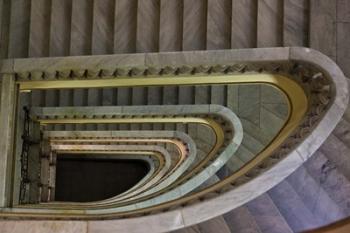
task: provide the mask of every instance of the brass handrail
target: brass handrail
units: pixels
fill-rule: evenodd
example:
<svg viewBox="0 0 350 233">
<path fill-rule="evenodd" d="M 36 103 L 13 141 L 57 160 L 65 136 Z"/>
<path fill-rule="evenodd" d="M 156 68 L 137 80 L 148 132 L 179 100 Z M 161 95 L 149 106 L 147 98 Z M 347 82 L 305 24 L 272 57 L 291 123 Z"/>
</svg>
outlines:
<svg viewBox="0 0 350 233">
<path fill-rule="evenodd" d="M 163 208 L 171 203 L 181 203 L 189 201 L 189 198 L 196 198 L 204 193 L 213 192 L 218 186 L 221 187 L 231 182 L 247 172 L 261 162 L 279 146 L 294 130 L 298 126 L 306 111 L 308 104 L 307 98 L 302 88 L 296 83 L 290 79 L 280 75 L 262 74 L 256 75 L 252 74 L 250 75 L 238 75 L 231 79 L 227 76 L 201 77 L 168 78 L 162 79 L 157 78 L 131 79 L 129 85 L 133 85 L 140 86 L 140 82 L 143 85 L 174 85 L 178 83 L 189 85 L 192 84 L 206 84 L 213 83 L 217 84 L 228 83 L 266 83 L 276 87 L 284 93 L 289 101 L 289 117 L 285 125 L 276 137 L 274 141 L 258 156 L 232 176 L 217 184 L 199 193 L 190 195 L 189 197 L 184 197 L 178 200 L 162 204 L 153 209 Z M 48 87 L 46 84 L 43 86 L 45 82 L 39 81 L 39 83 L 31 83 L 37 86 L 31 89 L 52 88 L 62 88 L 60 81 L 47 81 Z M 113 80 L 113 86 L 123 86 L 125 81 L 121 79 Z M 28 88 L 27 83 L 19 82 L 21 90 Z M 108 123 L 113 119 L 104 119 L 99 123 Z M 84 119 L 82 123 L 92 123 L 91 119 Z M 106 85 L 98 82 L 93 85 L 97 86 Z M 44 119 L 41 123 L 50 123 L 50 119 L 46 121 Z M 117 214 L 107 215 L 108 216 L 118 216 L 122 213 Z M 63 118 L 60 123 L 67 123 Z M 86 80 L 91 84 L 90 80 Z M 87 83 L 84 87 L 88 87 Z M 122 122 L 128 119 L 123 119 Z M 139 211 L 132 211 L 137 213 Z"/>
</svg>

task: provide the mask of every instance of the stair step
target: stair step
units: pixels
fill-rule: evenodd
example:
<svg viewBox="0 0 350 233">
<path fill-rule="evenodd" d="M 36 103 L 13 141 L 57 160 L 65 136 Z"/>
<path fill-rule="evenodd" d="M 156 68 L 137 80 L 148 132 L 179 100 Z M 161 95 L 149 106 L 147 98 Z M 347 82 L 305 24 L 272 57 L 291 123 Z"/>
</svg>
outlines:
<svg viewBox="0 0 350 233">
<path fill-rule="evenodd" d="M 247 207 L 243 206 L 235 209 L 223 215 L 226 222 L 231 231 L 231 232 L 240 233 L 248 233 L 246 232 L 253 233 L 262 233 L 255 220 L 255 219 Z"/>
<path fill-rule="evenodd" d="M 270 141 L 271 140 L 271 136 L 268 135 L 267 132 L 263 131 L 262 129 L 251 123 L 251 122 L 244 119 L 240 119 L 242 124 L 244 133 L 248 134 L 254 139 L 259 142 L 263 145 L 267 145 Z"/>
<path fill-rule="evenodd" d="M 283 46 L 301 46 L 308 47 L 308 29 L 309 13 L 308 15 L 309 7 L 309 0 L 284 0 L 284 8 L 283 13 L 284 11 L 283 28 Z"/>
<path fill-rule="evenodd" d="M 194 104 L 195 98 L 195 91 L 194 86 L 179 86 L 178 93 L 178 104 L 182 105 L 187 104 Z"/>
<path fill-rule="evenodd" d="M 162 104 L 163 96 L 163 87 L 148 87 L 147 90 L 147 105 L 160 105 Z"/>
<path fill-rule="evenodd" d="M 194 94 L 195 100 L 195 104 L 206 104 L 210 103 L 210 87 L 208 86 L 195 86 L 195 96 Z"/>
<path fill-rule="evenodd" d="M 309 25 L 310 47 L 321 52 L 326 55 L 333 59 L 337 58 L 336 57 L 336 5 L 337 1 L 319 0 L 310 0 L 310 16 Z"/>
<path fill-rule="evenodd" d="M 114 20 L 115 0 L 106 0 L 102 1 L 93 1 L 93 11 L 92 34 L 92 53 L 97 55 L 102 54 L 113 54 L 114 50 L 114 42 L 113 38 L 114 32 Z"/>
<path fill-rule="evenodd" d="M 347 108 L 343 116 L 343 119 L 347 121 L 348 122 L 350 122 L 350 104 L 348 104 Z M 350 86 L 350 79 L 348 79 L 348 86 Z"/>
<path fill-rule="evenodd" d="M 70 53 L 72 56 L 77 55 L 86 55 L 91 54 L 91 50 L 92 38 L 91 39 L 92 31 L 93 7 L 93 0 L 72 0 L 71 32 Z"/>
<path fill-rule="evenodd" d="M 256 154 L 252 152 L 243 145 L 240 145 L 237 151 L 232 157 L 238 157 L 243 163 L 247 163 L 249 161 L 254 157 L 256 156 Z"/>
<path fill-rule="evenodd" d="M 350 179 L 350 148 L 341 141 L 333 134 L 331 134 L 324 143 L 321 147 L 320 150 L 326 157 L 336 165 L 340 172 L 342 172 L 347 179 Z"/>
<path fill-rule="evenodd" d="M 282 119 L 272 112 L 263 107 L 261 107 L 260 112 L 260 127 L 263 132 L 269 136 L 269 140 L 272 140 L 275 134 L 276 135 L 277 134 L 284 124 L 284 123 L 286 119 Z"/>
<path fill-rule="evenodd" d="M 22 58 L 28 56 L 29 34 L 30 18 L 30 6 L 31 2 L 27 0 L 20 0 L 16 1 L 11 1 L 11 9 L 10 24 L 9 33 L 8 56 L 10 58 Z"/>
<path fill-rule="evenodd" d="M 350 145 L 350 122 L 347 121 L 343 119 L 342 118 L 332 133 L 340 140 L 345 144 L 348 145 Z"/>
<path fill-rule="evenodd" d="M 212 86 L 211 87 L 211 92 L 210 97 L 211 95 L 211 104 L 217 104 L 225 106 L 227 106 L 227 86 L 221 85 L 214 85 Z"/>
<path fill-rule="evenodd" d="M 160 0 L 160 22 L 159 45 L 159 51 L 182 51 L 183 14 L 183 1 L 164 0 Z"/>
<path fill-rule="evenodd" d="M 291 229 L 295 232 L 300 232 L 306 230 L 312 229 L 321 225 L 319 221 L 304 204 L 303 202 L 296 192 L 288 182 L 285 180 L 267 192 L 271 198 L 281 214 L 287 222 Z"/>
<path fill-rule="evenodd" d="M 241 159 L 234 155 L 234 156 L 231 157 L 225 165 L 226 168 L 227 166 L 230 171 L 230 173 L 236 172 L 236 171 L 244 165 L 244 163 Z M 239 153 L 238 151 L 237 153 Z"/>
<path fill-rule="evenodd" d="M 174 105 L 178 103 L 179 97 L 179 87 L 175 86 L 167 86 L 163 87 L 163 99 L 162 103 L 165 105 Z"/>
<path fill-rule="evenodd" d="M 243 118 L 255 125 L 259 126 L 260 124 L 260 118 L 259 120 L 260 112 L 261 97 L 260 86 L 258 85 L 242 85 L 238 87 L 238 110 L 237 114 L 238 114 L 240 118 Z"/>
<path fill-rule="evenodd" d="M 202 50 L 206 49 L 206 45 L 207 17 L 207 0 L 185 0 L 184 3 L 183 26 L 183 41 L 182 48 L 184 51 L 191 50 Z"/>
<path fill-rule="evenodd" d="M 114 39 L 114 53 L 131 53 L 136 52 L 136 40 L 137 10 L 137 6 L 138 0 L 119 0 L 115 2 L 115 10 Z"/>
<path fill-rule="evenodd" d="M 70 38 L 71 22 L 72 0 L 52 0 L 51 5 L 50 31 L 49 54 L 51 56 L 68 56 L 70 52 Z"/>
<path fill-rule="evenodd" d="M 204 222 L 198 224 L 199 232 L 202 233 L 218 233 L 216 232 L 225 233 L 231 233 L 231 232 L 225 220 L 222 216 L 220 216 L 215 218 L 214 218 Z"/>
<path fill-rule="evenodd" d="M 288 113 L 288 105 L 287 107 L 286 103 L 262 103 L 262 108 L 263 108 L 272 113 L 278 118 L 284 121 L 287 119 Z"/>
<path fill-rule="evenodd" d="M 159 36 L 160 14 L 160 5 L 159 1 L 147 0 L 138 0 L 137 17 L 137 22 L 136 45 L 136 52 L 155 52 L 159 51 Z"/>
<path fill-rule="evenodd" d="M 262 233 L 279 233 L 283 232 L 284 233 L 293 232 L 285 220 L 280 213 L 268 194 L 266 193 L 261 195 L 257 198 L 249 202 L 246 206 L 255 219 L 258 226 Z"/>
<path fill-rule="evenodd" d="M 0 59 L 6 59 L 8 56 L 8 50 L 9 36 L 10 24 L 11 6 L 11 2 L 2 0 L 0 2 Z"/>
<path fill-rule="evenodd" d="M 262 47 L 278 47 L 283 45 L 283 1 L 277 0 L 258 0 L 257 21 L 258 22 L 257 29 L 257 46 L 261 48 Z"/>
<path fill-rule="evenodd" d="M 212 176 L 206 180 L 199 186 L 193 191 L 196 192 L 200 190 L 203 190 L 208 187 L 214 184 L 215 184 L 220 181 L 220 178 L 216 175 L 214 175 Z"/>
<path fill-rule="evenodd" d="M 336 54 L 337 56 L 336 61 L 339 66 L 344 73 L 344 74 L 349 80 L 350 76 L 350 68 L 348 64 L 350 63 L 350 59 L 348 55 L 350 50 L 348 39 L 350 36 L 350 19 L 346 19 L 344 20 L 340 20 L 337 24 L 337 49 Z M 346 1 L 337 1 L 339 2 L 337 3 L 342 2 L 346 5 Z M 349 6 L 348 5 L 345 9 L 349 10 Z M 338 12 L 337 15 L 339 15 Z"/>
<path fill-rule="evenodd" d="M 146 105 L 147 103 L 147 88 L 141 87 L 133 87 L 132 90 L 132 99 L 131 104 L 134 105 Z"/>
<path fill-rule="evenodd" d="M 215 49 L 229 49 L 231 46 L 231 24 L 232 4 L 232 0 L 208 0 L 207 5 L 207 30 L 206 35 L 207 39 L 206 44 L 206 49 L 210 50 Z"/>
<path fill-rule="evenodd" d="M 321 224 L 325 225 L 336 221 L 345 217 L 345 215 L 339 207 L 329 196 L 317 182 L 308 173 L 304 166 L 302 166 L 286 179 L 293 188 L 299 196 L 305 205 L 315 217 L 319 220 Z"/>
<path fill-rule="evenodd" d="M 344 212 L 346 216 L 350 216 L 350 182 L 337 168 L 336 164 L 327 158 L 321 151 L 317 151 L 304 165 L 309 173 L 315 180 L 328 194 L 330 198 L 334 200 L 339 207 Z"/>
<path fill-rule="evenodd" d="M 243 145 L 252 153 L 256 155 L 258 153 L 263 149 L 266 147 L 259 141 L 251 135 L 249 133 L 245 132 L 243 136 L 243 138 L 242 145 Z"/>
<path fill-rule="evenodd" d="M 49 1 L 41 0 L 31 0 L 30 27 L 29 36 L 29 40 L 28 57 L 45 57 L 49 55 L 49 50 L 50 18 L 50 14 L 51 10 Z"/>
<path fill-rule="evenodd" d="M 258 1 L 254 0 L 232 0 L 232 19 L 231 42 L 231 48 L 235 49 L 242 48 L 255 48 L 257 45 L 257 7 Z"/>
</svg>

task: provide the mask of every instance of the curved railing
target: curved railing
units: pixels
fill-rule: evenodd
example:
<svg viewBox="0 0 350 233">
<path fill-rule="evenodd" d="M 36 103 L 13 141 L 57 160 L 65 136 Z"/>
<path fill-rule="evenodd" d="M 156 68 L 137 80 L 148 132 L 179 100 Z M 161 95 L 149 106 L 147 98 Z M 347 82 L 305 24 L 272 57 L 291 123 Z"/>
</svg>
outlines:
<svg viewBox="0 0 350 233">
<path fill-rule="evenodd" d="M 94 118 L 83 120 L 78 118 L 82 115 L 88 116 L 87 112 L 92 110 L 88 107 L 77 108 L 78 111 L 69 111 L 66 109 L 59 109 L 64 115 L 58 113 L 53 109 L 44 108 L 32 110 L 32 116 L 38 121 L 45 124 L 63 121 L 73 123 L 87 121 L 90 123 L 95 123 L 101 120 L 98 115 L 107 116 L 110 122 L 114 123 L 120 121 L 124 122 L 128 120 L 122 118 L 112 117 L 108 117 L 108 112 L 115 115 L 125 115 L 123 116 L 134 115 L 128 121 L 133 124 L 138 121 L 143 122 L 159 122 L 160 120 L 164 122 L 191 122 L 205 124 L 212 128 L 215 133 L 217 142 L 212 151 L 200 164 L 204 164 L 215 155 L 218 154 L 216 161 L 208 165 L 204 168 L 199 165 L 186 175 L 193 174 L 189 180 L 182 183 L 177 184 L 178 180 L 173 184 L 178 186 L 170 191 L 161 195 L 158 195 L 149 201 L 143 201 L 144 205 L 154 205 L 154 203 L 176 198 L 192 190 L 214 174 L 233 154 L 232 150 L 238 146 L 242 137 L 242 130 L 238 118 L 227 109 L 219 106 L 211 106 L 199 105 L 195 107 L 191 106 L 173 106 L 171 110 L 160 106 L 147 107 L 147 111 L 152 112 L 154 118 L 147 118 L 146 112 L 139 109 L 142 107 L 123 107 L 123 111 L 117 107 L 103 107 L 95 114 Z M 225 124 L 233 133 L 233 137 L 228 133 L 225 138 L 221 127 L 217 122 L 220 118 L 224 119 Z M 226 140 L 232 141 L 220 155 L 218 151 Z M 174 116 L 171 118 L 157 118 L 157 115 L 162 115 L 166 113 Z M 137 203 L 127 208 L 139 208 L 142 202 L 138 201 Z M 208 112 L 206 118 L 196 116 L 196 114 L 203 114 Z M 142 118 L 136 118 L 137 115 L 145 114 L 146 116 Z M 117 208 L 114 204 L 109 207 L 113 212 L 112 207 Z M 183 115 L 183 117 L 176 117 L 177 113 Z M 52 121 L 48 117 L 55 116 Z M 230 154 L 225 150 L 231 149 Z M 202 170 L 197 174 L 195 171 Z M 42 118 L 47 120 L 41 122 Z M 128 207 L 119 207 L 123 209 Z M 78 117 L 72 118 L 73 115 Z M 107 122 L 102 119 L 103 123 Z M 104 206 L 105 210 L 108 207 Z M 170 187 L 163 187 L 168 189 Z M 79 144 L 76 148 L 80 147 Z M 67 112 L 71 114 L 70 116 Z"/>
<path fill-rule="evenodd" d="M 78 212 L 74 215 L 50 214 L 44 210 L 23 214 L 23 209 L 4 208 L 1 214 L 5 218 L 18 217 L 26 217 L 44 219 L 56 218 L 85 219 L 89 221 L 90 227 L 104 231 L 118 230 L 123 231 L 142 232 L 139 226 L 151 222 L 163 224 L 151 224 L 149 231 L 159 232 L 168 231 L 198 223 L 222 214 L 251 200 L 274 186 L 307 160 L 328 136 L 342 116 L 348 101 L 347 83 L 344 76 L 337 66 L 330 59 L 315 51 L 303 48 L 279 48 L 271 49 L 235 50 L 154 54 L 99 56 L 87 63 L 83 58 L 66 58 L 38 59 L 35 68 L 29 60 L 14 60 L 12 66 L 4 67 L 2 73 L 17 74 L 19 89 L 24 91 L 36 89 L 69 88 L 77 87 L 81 88 L 131 86 L 218 84 L 231 83 L 262 83 L 272 85 L 284 93 L 289 103 L 289 116 L 283 127 L 268 146 L 240 169 L 223 180 L 198 192 L 194 192 L 163 203 L 154 203 L 148 206 L 139 206 L 134 210 L 121 207 L 115 208 L 112 212 L 108 210 L 92 217 L 95 211 Z M 67 75 L 71 77 L 77 76 L 77 80 L 66 80 Z M 105 228 L 106 222 L 97 220 L 112 219 Z M 102 123 L 107 123 L 110 119 L 105 119 Z M 99 67 L 90 70 L 89 67 Z M 125 78 L 126 74 L 132 77 Z M 51 123 L 43 120 L 42 123 Z M 86 119 L 85 123 L 92 122 Z M 93 78 L 89 81 L 86 77 Z"/>
<path fill-rule="evenodd" d="M 137 188 L 130 189 L 124 193 L 107 200 L 97 202 L 80 204 L 77 206 L 89 206 L 91 208 L 97 204 L 121 200 L 128 198 L 128 199 L 146 195 L 157 191 L 167 186 L 176 180 L 183 172 L 187 170 L 194 160 L 196 155 L 196 146 L 190 137 L 182 132 L 172 131 L 103 131 L 50 131 L 47 136 L 50 141 L 55 144 L 59 142 L 70 143 L 88 143 L 92 150 L 97 150 L 99 146 L 104 143 L 110 144 L 111 143 L 121 143 L 125 142 L 134 143 L 147 143 L 148 145 L 151 143 L 170 143 L 177 147 L 178 154 L 176 160 L 176 164 L 169 169 L 165 175 L 160 178 L 157 182 L 146 182 L 141 189 L 133 190 Z M 70 151 L 69 153 L 80 153 L 83 148 L 85 152 L 84 144 L 74 144 L 78 146 L 79 150 Z M 97 146 L 91 144 L 91 142 L 97 143 L 100 142 Z M 100 153 L 111 153 L 104 150 Z M 71 203 L 70 208 L 73 208 L 75 205 Z M 149 189 L 147 192 L 144 190 Z M 128 144 L 129 146 L 133 144 Z"/>
</svg>

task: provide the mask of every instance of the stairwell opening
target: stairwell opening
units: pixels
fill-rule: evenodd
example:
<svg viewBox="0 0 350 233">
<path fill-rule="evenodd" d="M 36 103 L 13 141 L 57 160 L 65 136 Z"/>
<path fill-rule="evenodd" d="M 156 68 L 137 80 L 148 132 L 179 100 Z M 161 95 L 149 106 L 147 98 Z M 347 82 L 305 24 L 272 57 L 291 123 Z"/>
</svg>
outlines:
<svg viewBox="0 0 350 233">
<path fill-rule="evenodd" d="M 141 160 L 107 159 L 109 158 L 99 159 L 85 155 L 77 156 L 65 155 L 63 154 L 57 157 L 55 197 L 55 201 L 76 202 L 87 202 L 103 200 L 115 196 L 128 190 L 140 181 L 149 171 L 149 167 L 147 163 Z"/>
</svg>

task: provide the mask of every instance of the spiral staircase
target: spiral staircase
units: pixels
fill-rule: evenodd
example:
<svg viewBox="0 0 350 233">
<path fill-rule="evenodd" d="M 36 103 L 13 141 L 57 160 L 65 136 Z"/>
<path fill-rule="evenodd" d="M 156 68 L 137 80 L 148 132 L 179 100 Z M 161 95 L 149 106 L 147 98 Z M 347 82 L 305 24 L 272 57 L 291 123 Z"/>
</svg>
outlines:
<svg viewBox="0 0 350 233">
<path fill-rule="evenodd" d="M 107 0 L 0 0 L 0 63 L 1 85 L 0 127 L 3 137 L 0 143 L 1 153 L 0 176 L 0 232 L 194 232 L 213 233 L 274 232 L 279 233 L 312 231 L 331 232 L 341 227 L 320 228 L 350 217 L 350 111 L 348 107 L 349 48 L 350 24 L 350 2 L 344 0 Z M 83 191 L 84 201 L 74 200 L 72 192 L 61 198 L 62 192 L 73 188 L 73 181 L 60 185 L 61 164 L 64 159 L 70 161 L 76 160 L 111 161 L 116 164 L 131 161 L 144 164 L 147 168 L 132 185 L 112 195 L 99 199 L 88 198 L 93 194 Z M 93 175 L 87 173 L 85 181 L 93 187 Z"/>
</svg>

